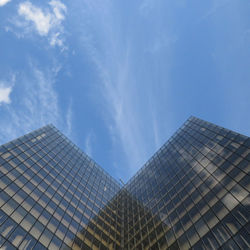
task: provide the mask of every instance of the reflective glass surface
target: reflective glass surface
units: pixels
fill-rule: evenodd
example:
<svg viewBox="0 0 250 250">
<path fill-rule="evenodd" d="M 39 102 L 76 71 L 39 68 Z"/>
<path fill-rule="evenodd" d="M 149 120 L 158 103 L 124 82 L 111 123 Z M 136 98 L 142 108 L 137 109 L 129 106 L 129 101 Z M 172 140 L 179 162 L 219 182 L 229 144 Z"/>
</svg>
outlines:
<svg viewBox="0 0 250 250">
<path fill-rule="evenodd" d="M 126 185 L 122 186 L 53 126 L 49 125 L 21 137 L 0 147 L 0 249 L 154 249 L 249 249 L 250 187 L 250 138 L 199 119 L 192 116 L 150 159 Z"/>
<path fill-rule="evenodd" d="M 12 246 L 21 249 L 41 249 L 45 248 L 56 249 L 84 248 L 85 244 L 91 249 L 98 248 L 107 249 L 111 243 L 112 247 L 120 246 L 120 242 L 115 239 L 121 237 L 115 221 L 114 231 L 111 231 L 111 221 L 107 223 L 113 214 L 104 214 L 109 218 L 101 224 L 98 232 L 95 219 L 103 208 L 113 211 L 119 209 L 113 204 L 111 209 L 107 204 L 120 189 L 120 185 L 92 160 L 82 152 L 54 127 L 49 125 L 2 146 L 0 150 L 0 236 L 0 246 L 9 248 Z M 85 236 L 80 233 L 86 231 Z M 104 229 L 104 224 L 108 229 Z"/>
<path fill-rule="evenodd" d="M 249 195 L 250 185 L 249 173 L 250 169 L 250 139 L 244 136 L 196 118 L 192 116 L 170 139 L 139 171 L 124 187 L 128 195 L 124 199 L 124 249 L 218 249 L 250 249 L 249 229 L 250 207 L 250 199 Z"/>
</svg>

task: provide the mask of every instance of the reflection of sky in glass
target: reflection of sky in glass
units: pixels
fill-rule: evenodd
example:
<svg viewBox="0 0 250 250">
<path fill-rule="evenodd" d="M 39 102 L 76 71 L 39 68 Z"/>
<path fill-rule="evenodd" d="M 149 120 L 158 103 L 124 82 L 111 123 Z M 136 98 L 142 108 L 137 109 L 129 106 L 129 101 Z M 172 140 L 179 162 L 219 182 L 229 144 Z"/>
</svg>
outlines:
<svg viewBox="0 0 250 250">
<path fill-rule="evenodd" d="M 17 140 L 0 147 L 1 174 L 0 179 L 1 194 L 0 199 L 0 234 L 16 247 L 41 248 L 46 247 L 55 249 L 67 247 L 89 249 L 120 247 L 128 249 L 152 247 L 157 249 L 165 249 L 169 247 L 189 248 L 194 247 L 202 250 L 206 241 L 206 246 L 218 248 L 222 246 L 233 247 L 235 243 L 245 249 L 248 244 L 244 229 L 249 219 L 247 209 L 250 205 L 248 197 L 249 193 L 249 162 L 247 158 L 250 151 L 246 138 L 198 119 L 191 117 L 187 123 L 164 145 L 160 149 L 125 186 L 121 187 L 119 183 L 102 170 L 97 164 L 70 142 L 56 129 L 52 126 L 45 127 Z"/>
</svg>

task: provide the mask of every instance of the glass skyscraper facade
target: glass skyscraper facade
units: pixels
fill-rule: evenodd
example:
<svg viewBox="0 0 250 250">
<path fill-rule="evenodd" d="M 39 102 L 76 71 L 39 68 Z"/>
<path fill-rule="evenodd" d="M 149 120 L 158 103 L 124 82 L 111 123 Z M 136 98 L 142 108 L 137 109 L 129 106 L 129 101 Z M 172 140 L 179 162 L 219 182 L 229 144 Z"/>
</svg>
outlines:
<svg viewBox="0 0 250 250">
<path fill-rule="evenodd" d="M 0 150 L 0 225 L 0 243 L 1 249 L 41 249 L 45 248 L 54 249 L 63 249 L 78 248 L 77 243 L 82 242 L 82 249 L 92 248 L 97 249 L 102 246 L 106 249 L 120 244 L 120 221 L 114 221 L 114 213 L 119 210 L 118 204 L 113 203 L 111 208 L 108 203 L 120 189 L 120 185 L 93 161 L 74 145 L 53 126 L 47 126 L 2 146 Z M 103 219 L 100 228 L 96 227 L 95 217 Z M 102 217 L 98 215 L 104 207 L 106 211 Z M 86 226 L 88 226 L 83 238 L 81 232 Z"/>
<path fill-rule="evenodd" d="M 250 213 L 250 138 L 199 119 L 192 116 L 151 158 L 128 183 L 122 186 L 55 128 L 50 124 L 0 147 L 0 249 L 147 249 L 250 249 L 250 227 L 249 223 Z"/>
<path fill-rule="evenodd" d="M 173 136 L 142 168 L 124 187 L 133 200 L 125 199 L 124 215 L 125 219 L 124 228 L 124 249 L 219 249 L 250 249 L 249 225 L 250 211 L 250 179 L 249 175 L 250 167 L 250 139 L 244 136 L 193 117 L 191 117 Z"/>
</svg>

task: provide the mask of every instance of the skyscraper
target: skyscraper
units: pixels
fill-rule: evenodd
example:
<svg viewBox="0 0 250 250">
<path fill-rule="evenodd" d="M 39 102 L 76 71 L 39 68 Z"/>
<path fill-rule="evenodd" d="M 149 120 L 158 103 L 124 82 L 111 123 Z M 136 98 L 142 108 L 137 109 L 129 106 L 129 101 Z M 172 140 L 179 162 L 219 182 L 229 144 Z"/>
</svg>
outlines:
<svg viewBox="0 0 250 250">
<path fill-rule="evenodd" d="M 1 249 L 100 249 L 201 249 L 250 249 L 249 233 L 250 203 L 249 191 L 250 187 L 250 138 L 193 117 L 191 117 L 151 158 L 128 183 L 122 186 L 56 129 L 51 125 L 46 126 L 0 147 L 0 243 Z"/>
</svg>

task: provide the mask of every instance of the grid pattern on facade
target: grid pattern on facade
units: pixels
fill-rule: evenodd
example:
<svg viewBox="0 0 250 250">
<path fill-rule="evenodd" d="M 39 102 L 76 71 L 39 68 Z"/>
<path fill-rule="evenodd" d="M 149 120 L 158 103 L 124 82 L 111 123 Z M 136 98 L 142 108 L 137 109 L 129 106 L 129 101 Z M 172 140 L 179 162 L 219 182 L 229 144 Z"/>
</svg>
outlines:
<svg viewBox="0 0 250 250">
<path fill-rule="evenodd" d="M 85 242 L 83 247 L 87 246 L 93 249 L 102 246 L 108 249 L 108 245 L 115 243 L 120 236 L 116 227 L 119 227 L 119 223 L 112 221 L 112 226 L 106 225 L 106 230 L 102 227 L 102 232 L 99 237 L 94 226 L 90 227 L 89 223 L 117 192 L 120 188 L 119 184 L 107 174 L 86 155 L 82 152 L 57 130 L 52 126 L 47 126 L 0 147 L 0 150 L 0 228 L 0 245 L 8 246 L 8 248 L 30 249 L 33 247 L 36 249 L 48 248 L 53 249 L 68 249 L 72 247 L 81 247 L 77 243 Z M 107 210 L 103 216 L 105 221 L 109 221 L 110 216 L 109 212 L 118 209 L 113 206 L 109 211 Z M 73 243 L 72 239 L 77 239 L 79 231 L 84 229 L 88 232 Z"/>
<path fill-rule="evenodd" d="M 246 249 L 250 248 L 249 236 L 250 180 L 249 176 L 250 166 L 250 142 L 249 138 L 193 117 L 192 117 L 176 133 L 149 161 L 125 187 L 129 194 L 134 198 L 135 202 L 125 202 L 127 205 L 125 217 L 129 219 L 125 222 L 125 249 L 156 249 L 177 248 L 186 249 L 191 248 L 198 249 L 217 249 L 221 247 L 235 249 Z"/>
<path fill-rule="evenodd" d="M 250 138 L 193 117 L 191 117 L 153 156 L 123 188 L 92 160 L 51 125 L 46 126 L 0 147 L 0 245 L 1 249 L 111 249 L 207 249 L 249 249 L 250 187 Z"/>
</svg>

